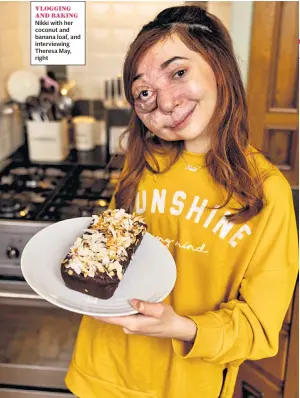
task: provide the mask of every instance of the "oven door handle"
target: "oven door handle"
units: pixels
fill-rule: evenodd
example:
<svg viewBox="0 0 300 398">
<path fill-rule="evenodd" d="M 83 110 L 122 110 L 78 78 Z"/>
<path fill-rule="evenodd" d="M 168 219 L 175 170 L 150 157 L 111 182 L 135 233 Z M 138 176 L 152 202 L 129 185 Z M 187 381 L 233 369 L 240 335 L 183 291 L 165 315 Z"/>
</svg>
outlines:
<svg viewBox="0 0 300 398">
<path fill-rule="evenodd" d="M 40 300 L 42 298 L 35 294 L 25 293 L 4 292 L 3 292 L 0 292 L 0 298 L 8 298 L 23 299 Z"/>
<path fill-rule="evenodd" d="M 37 294 L 31 288 L 26 282 L 9 280 L 0 280 L 0 304 L 16 304 L 32 306 L 53 307 L 53 305 L 48 302 L 41 297 Z"/>
</svg>

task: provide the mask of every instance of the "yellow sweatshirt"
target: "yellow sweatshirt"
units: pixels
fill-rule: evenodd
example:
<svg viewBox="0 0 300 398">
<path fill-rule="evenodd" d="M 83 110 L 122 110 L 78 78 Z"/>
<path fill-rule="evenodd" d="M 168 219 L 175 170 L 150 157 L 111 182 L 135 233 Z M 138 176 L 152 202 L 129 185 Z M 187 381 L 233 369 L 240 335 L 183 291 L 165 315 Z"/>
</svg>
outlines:
<svg viewBox="0 0 300 398">
<path fill-rule="evenodd" d="M 232 397 L 238 366 L 246 359 L 254 360 L 276 355 L 278 348 L 279 332 L 293 292 L 298 270 L 298 253 L 296 223 L 290 186 L 280 172 L 269 164 L 261 155 L 256 155 L 260 169 L 268 169 L 270 176 L 265 183 L 267 205 L 257 216 L 242 224 L 234 224 L 227 221 L 223 216 L 232 210 L 229 206 L 239 206 L 233 198 L 226 208 L 208 209 L 220 203 L 220 193 L 205 167 L 195 171 L 186 169 L 186 163 L 193 165 L 204 165 L 205 156 L 184 152 L 184 159 L 180 158 L 167 173 L 158 176 L 145 171 L 138 190 L 135 211 L 145 217 L 151 233 L 164 243 L 175 259 L 177 268 L 177 279 L 174 289 L 164 302 L 171 304 L 177 313 L 192 318 L 197 326 L 196 340 L 190 350 L 183 341 L 125 334 L 121 327 L 106 324 L 86 316 L 82 320 L 71 363 L 66 379 L 66 385 L 79 398 L 203 398 Z M 226 379 L 223 385 L 223 371 L 228 368 Z M 164 164 L 164 158 L 158 157 L 159 163 Z"/>
</svg>

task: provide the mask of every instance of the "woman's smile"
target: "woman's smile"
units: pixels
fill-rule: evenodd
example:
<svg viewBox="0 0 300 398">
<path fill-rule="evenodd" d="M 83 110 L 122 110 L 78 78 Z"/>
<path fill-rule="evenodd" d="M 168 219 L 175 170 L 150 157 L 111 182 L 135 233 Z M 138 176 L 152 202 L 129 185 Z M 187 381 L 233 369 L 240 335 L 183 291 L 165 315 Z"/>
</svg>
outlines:
<svg viewBox="0 0 300 398">
<path fill-rule="evenodd" d="M 167 141 L 185 141 L 185 148 L 193 152 L 203 153 L 209 147 L 208 124 L 215 110 L 217 99 L 217 88 L 215 76 L 213 70 L 200 54 L 188 48 L 177 35 L 173 36 L 157 43 L 150 48 L 139 61 L 132 90 L 135 100 L 135 111 L 148 130 L 160 138 Z"/>
<path fill-rule="evenodd" d="M 168 127 L 171 129 L 177 131 L 184 129 L 189 123 L 192 116 L 197 105 L 195 105 L 191 110 L 182 115 L 181 116 L 181 117 L 170 126 Z"/>
</svg>

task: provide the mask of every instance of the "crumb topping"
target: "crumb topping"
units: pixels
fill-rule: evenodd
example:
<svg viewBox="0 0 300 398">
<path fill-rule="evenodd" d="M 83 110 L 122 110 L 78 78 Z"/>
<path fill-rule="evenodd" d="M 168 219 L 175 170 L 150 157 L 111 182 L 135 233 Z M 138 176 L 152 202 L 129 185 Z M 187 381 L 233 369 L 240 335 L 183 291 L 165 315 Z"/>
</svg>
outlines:
<svg viewBox="0 0 300 398">
<path fill-rule="evenodd" d="M 82 273 L 85 276 L 93 277 L 98 273 L 105 273 L 112 278 L 116 274 L 120 281 L 123 277 L 124 271 L 121 262 L 127 260 L 128 254 L 126 249 L 136 242 L 137 238 L 140 234 L 145 235 L 147 226 L 142 216 L 126 213 L 124 209 L 109 210 L 104 211 L 101 215 L 92 215 L 92 222 L 88 228 L 84 230 L 83 235 L 77 238 L 70 250 L 67 257 L 63 262 L 64 266 L 73 270 L 78 274 Z"/>
</svg>

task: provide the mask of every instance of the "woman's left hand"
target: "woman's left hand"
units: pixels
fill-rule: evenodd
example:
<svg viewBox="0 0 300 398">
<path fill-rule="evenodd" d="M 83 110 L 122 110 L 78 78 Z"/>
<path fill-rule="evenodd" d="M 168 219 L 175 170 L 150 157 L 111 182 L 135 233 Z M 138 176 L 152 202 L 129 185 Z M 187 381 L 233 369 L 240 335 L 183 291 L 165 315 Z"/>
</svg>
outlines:
<svg viewBox="0 0 300 398">
<path fill-rule="evenodd" d="M 196 324 L 189 318 L 178 315 L 171 306 L 163 303 L 152 303 L 134 299 L 130 303 L 140 314 L 117 317 L 94 317 L 94 318 L 103 322 L 121 326 L 126 334 L 136 334 L 166 338 L 174 338 L 189 342 L 193 342 L 195 338 L 197 330 Z"/>
</svg>

